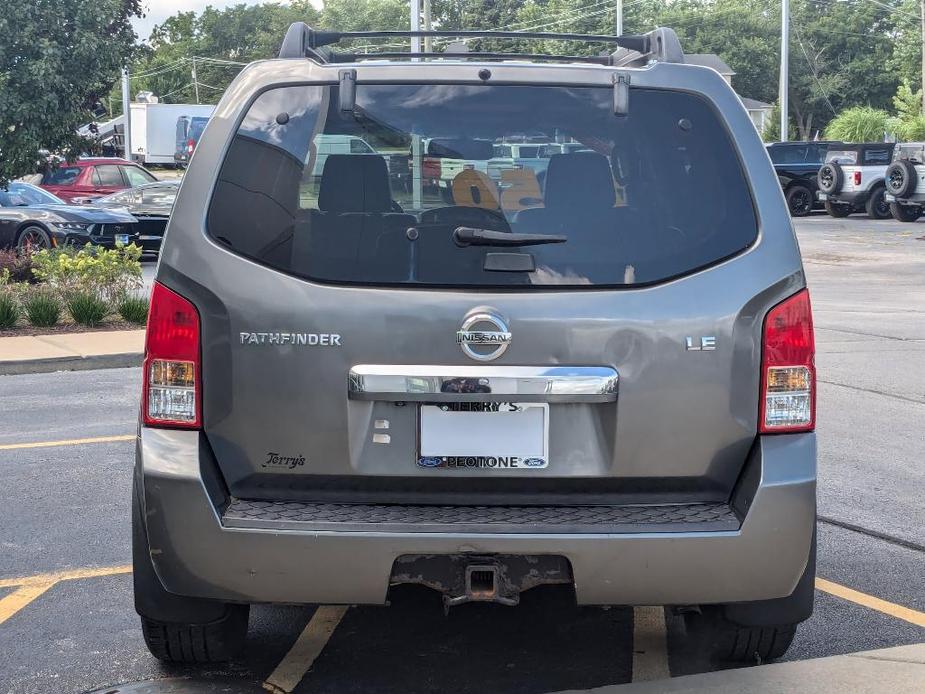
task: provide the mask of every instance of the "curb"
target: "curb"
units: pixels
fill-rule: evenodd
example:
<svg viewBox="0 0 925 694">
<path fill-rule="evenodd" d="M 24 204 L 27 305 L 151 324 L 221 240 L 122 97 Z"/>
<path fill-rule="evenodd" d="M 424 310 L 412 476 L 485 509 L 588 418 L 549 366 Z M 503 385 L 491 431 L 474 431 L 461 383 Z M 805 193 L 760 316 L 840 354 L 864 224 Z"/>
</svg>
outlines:
<svg viewBox="0 0 925 694">
<path fill-rule="evenodd" d="M 39 359 L 11 360 L 0 361 L 0 376 L 7 375 L 17 375 L 63 371 L 77 371 L 113 368 L 140 367 L 143 359 L 143 353 L 138 352 L 112 354 L 43 358 Z"/>
</svg>

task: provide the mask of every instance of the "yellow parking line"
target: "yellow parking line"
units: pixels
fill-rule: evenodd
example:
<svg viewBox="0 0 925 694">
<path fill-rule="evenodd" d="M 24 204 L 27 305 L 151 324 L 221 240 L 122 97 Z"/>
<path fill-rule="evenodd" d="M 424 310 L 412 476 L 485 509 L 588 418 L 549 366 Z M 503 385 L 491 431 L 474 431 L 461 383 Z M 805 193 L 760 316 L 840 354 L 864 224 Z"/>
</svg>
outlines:
<svg viewBox="0 0 925 694">
<path fill-rule="evenodd" d="M 817 577 L 815 583 L 816 588 L 826 593 L 855 603 L 921 627 L 925 627 L 925 613 L 893 603 L 881 599 L 832 582 L 822 578 Z"/>
<path fill-rule="evenodd" d="M 116 442 L 123 441 L 130 441 L 137 437 L 133 434 L 120 435 L 93 437 L 78 439 L 73 439 L 50 441 L 20 443 L 8 444 L 0 444 L 0 451 L 63 446 L 73 446 L 86 444 Z"/>
<path fill-rule="evenodd" d="M 0 624 L 2 624 L 54 585 L 57 581 L 52 581 L 44 583 L 36 583 L 22 586 L 0 600 Z"/>
<path fill-rule="evenodd" d="M 633 607 L 632 682 L 661 680 L 671 677 L 667 654 L 667 639 L 664 608 L 660 606 Z"/>
<path fill-rule="evenodd" d="M 132 565 L 119 565 L 115 566 L 84 568 L 29 576 L 0 579 L 0 588 L 13 587 L 22 587 L 54 583 L 61 581 L 113 575 L 131 573 Z"/>
<path fill-rule="evenodd" d="M 319 606 L 303 631 L 284 658 L 275 669 L 266 679 L 262 685 L 265 690 L 279 694 L 288 694 L 295 689 L 322 651 L 347 610 L 347 606 Z"/>
</svg>

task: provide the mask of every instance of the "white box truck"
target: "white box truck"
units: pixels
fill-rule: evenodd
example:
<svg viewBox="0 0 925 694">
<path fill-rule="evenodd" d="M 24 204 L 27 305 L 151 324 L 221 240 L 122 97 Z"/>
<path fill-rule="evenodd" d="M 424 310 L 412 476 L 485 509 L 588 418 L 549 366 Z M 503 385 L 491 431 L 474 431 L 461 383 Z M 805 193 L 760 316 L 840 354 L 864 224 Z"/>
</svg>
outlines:
<svg viewBox="0 0 925 694">
<path fill-rule="evenodd" d="M 186 141 L 178 142 L 178 121 L 182 118 L 190 119 L 209 118 L 214 110 L 215 105 L 172 104 L 158 103 L 132 102 L 131 107 L 131 158 L 145 164 L 177 164 L 175 157 L 179 147 L 186 147 Z"/>
</svg>

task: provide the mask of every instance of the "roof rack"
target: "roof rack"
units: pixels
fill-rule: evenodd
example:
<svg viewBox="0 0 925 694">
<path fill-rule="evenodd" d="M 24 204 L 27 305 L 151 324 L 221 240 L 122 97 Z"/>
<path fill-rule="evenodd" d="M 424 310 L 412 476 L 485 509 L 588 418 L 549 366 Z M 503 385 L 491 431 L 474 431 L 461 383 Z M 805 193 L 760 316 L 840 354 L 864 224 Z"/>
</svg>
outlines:
<svg viewBox="0 0 925 694">
<path fill-rule="evenodd" d="M 666 62 L 684 62 L 684 55 L 676 33 L 669 28 L 658 28 L 646 34 L 617 36 L 585 34 L 480 30 L 456 30 L 410 31 L 399 30 L 342 32 L 315 30 L 303 22 L 295 22 L 288 29 L 278 56 L 289 59 L 311 58 L 321 63 L 339 63 L 373 59 L 448 58 L 494 60 L 533 60 L 577 62 L 587 62 L 606 65 L 629 66 L 644 64 L 649 61 Z M 584 56 L 489 52 L 483 53 L 457 49 L 452 46 L 447 52 L 394 52 L 364 53 L 348 52 L 338 53 L 327 47 L 347 39 L 414 38 L 421 37 L 550 40 L 576 41 L 616 45 L 618 50 L 608 55 Z"/>
</svg>

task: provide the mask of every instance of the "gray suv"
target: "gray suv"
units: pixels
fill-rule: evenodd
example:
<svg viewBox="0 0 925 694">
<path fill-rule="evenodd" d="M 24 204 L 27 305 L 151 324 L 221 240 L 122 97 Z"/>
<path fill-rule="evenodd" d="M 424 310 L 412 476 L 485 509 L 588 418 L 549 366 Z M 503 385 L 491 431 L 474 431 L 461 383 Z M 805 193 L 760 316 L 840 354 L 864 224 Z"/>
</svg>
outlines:
<svg viewBox="0 0 925 694">
<path fill-rule="evenodd" d="M 515 605 L 523 591 L 550 583 L 572 586 L 578 605 L 670 605 L 718 658 L 752 662 L 780 656 L 813 608 L 816 467 L 814 342 L 809 297 L 788 210 L 767 154 L 739 99 L 717 72 L 686 63 L 674 32 L 663 28 L 644 36 L 552 38 L 610 42 L 618 50 L 601 58 L 468 53 L 351 55 L 333 50 L 339 39 L 395 34 L 319 32 L 297 23 L 288 32 L 279 59 L 251 64 L 230 86 L 206 129 L 178 195 L 161 253 L 149 318 L 133 503 L 135 604 L 150 651 L 163 660 L 193 662 L 227 659 L 243 646 L 251 603 L 384 604 L 392 585 L 414 583 L 440 591 L 447 607 L 475 600 Z M 527 164 L 488 175 L 495 144 L 529 140 L 581 144 L 575 151 L 549 152 L 540 176 Z M 369 143 L 363 150 L 319 154 L 319 143 L 332 138 Z"/>
</svg>

